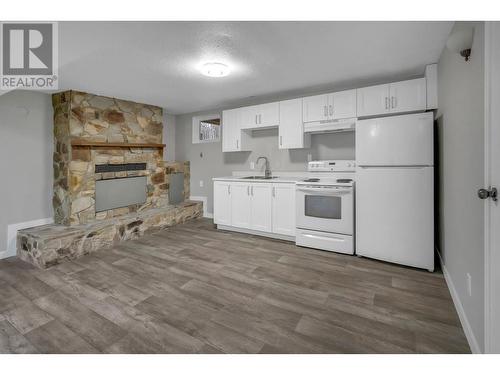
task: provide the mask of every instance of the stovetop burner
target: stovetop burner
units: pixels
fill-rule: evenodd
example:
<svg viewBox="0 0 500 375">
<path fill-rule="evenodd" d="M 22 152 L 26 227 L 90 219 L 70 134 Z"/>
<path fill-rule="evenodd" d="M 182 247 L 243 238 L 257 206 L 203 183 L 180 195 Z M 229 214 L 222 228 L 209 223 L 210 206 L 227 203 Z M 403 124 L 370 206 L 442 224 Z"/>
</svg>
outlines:
<svg viewBox="0 0 500 375">
<path fill-rule="evenodd" d="M 321 180 L 318 178 L 307 178 L 309 179 L 305 179 L 304 182 L 318 182 Z"/>
</svg>

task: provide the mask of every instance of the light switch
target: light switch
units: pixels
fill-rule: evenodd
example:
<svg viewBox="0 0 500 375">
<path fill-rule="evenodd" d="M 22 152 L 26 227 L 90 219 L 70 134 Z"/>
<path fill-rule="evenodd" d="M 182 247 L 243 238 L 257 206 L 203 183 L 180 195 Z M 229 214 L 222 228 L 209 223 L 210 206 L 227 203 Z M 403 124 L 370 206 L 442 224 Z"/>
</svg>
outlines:
<svg viewBox="0 0 500 375">
<path fill-rule="evenodd" d="M 204 186 L 204 184 L 203 180 L 200 180 L 199 182 L 199 186 L 202 187 Z"/>
</svg>

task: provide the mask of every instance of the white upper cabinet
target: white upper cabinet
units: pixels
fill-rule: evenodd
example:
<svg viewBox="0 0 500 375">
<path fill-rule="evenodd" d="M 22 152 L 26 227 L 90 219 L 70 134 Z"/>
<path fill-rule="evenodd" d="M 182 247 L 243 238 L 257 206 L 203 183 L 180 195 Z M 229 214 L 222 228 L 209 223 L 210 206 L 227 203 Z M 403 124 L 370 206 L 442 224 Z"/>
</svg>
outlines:
<svg viewBox="0 0 500 375">
<path fill-rule="evenodd" d="M 385 114 L 411 112 L 418 111 L 422 111 L 426 109 L 426 82 L 424 77 L 417 79 L 409 80 L 394 83 L 361 88 L 357 90 L 357 113 L 358 117 L 369 116 L 373 116 Z"/>
<path fill-rule="evenodd" d="M 310 135 L 304 135 L 304 128 L 302 118 L 303 104 L 301 98 L 279 102 L 280 109 L 279 118 L 279 149 L 283 149 L 306 148 L 310 147 Z"/>
<path fill-rule="evenodd" d="M 426 110 L 426 82 L 425 78 L 409 80 L 390 84 L 390 97 L 391 101 L 390 110 L 392 112 L 402 112 L 421 111 Z"/>
<path fill-rule="evenodd" d="M 246 151 L 248 150 L 247 146 L 247 142 L 249 135 L 242 131 L 240 123 L 241 123 L 241 116 L 242 114 L 240 109 L 234 109 L 230 110 L 226 110 L 222 112 L 222 152 Z"/>
<path fill-rule="evenodd" d="M 260 105 L 245 107 L 238 109 L 241 113 L 241 129 L 253 129 L 265 127 L 278 126 L 279 124 L 279 105 L 278 101 L 273 103 L 268 103 Z"/>
<path fill-rule="evenodd" d="M 357 101 L 356 92 L 357 90 L 353 89 L 334 93 L 329 95 L 329 107 L 331 104 L 331 108 L 329 108 L 329 114 L 332 119 L 340 119 L 357 117 Z"/>
<path fill-rule="evenodd" d="M 239 112 L 240 120 L 240 125 L 241 129 L 249 129 L 257 127 L 257 124 L 258 118 L 256 106 L 251 106 L 247 107 L 243 107 L 235 110 Z"/>
<path fill-rule="evenodd" d="M 382 114 L 389 113 L 390 109 L 389 96 L 390 98 L 389 87 L 388 83 L 381 85 L 373 86 L 357 89 L 357 113 L 358 117 L 367 116 L 372 116 Z"/>
<path fill-rule="evenodd" d="M 280 110 L 278 101 L 273 103 L 270 103 L 259 105 L 257 109 L 258 121 L 260 127 L 266 127 L 275 126 L 279 125 L 279 116 Z"/>
<path fill-rule="evenodd" d="M 356 117 L 357 116 L 356 111 L 356 90 L 347 90 L 345 91 L 308 97 L 303 98 L 303 123 L 315 122 Z"/>
<path fill-rule="evenodd" d="M 328 119 L 328 95 L 327 94 L 323 95 L 319 95 L 308 97 L 302 98 L 303 106 L 303 122 L 314 122 L 326 120 Z"/>
</svg>

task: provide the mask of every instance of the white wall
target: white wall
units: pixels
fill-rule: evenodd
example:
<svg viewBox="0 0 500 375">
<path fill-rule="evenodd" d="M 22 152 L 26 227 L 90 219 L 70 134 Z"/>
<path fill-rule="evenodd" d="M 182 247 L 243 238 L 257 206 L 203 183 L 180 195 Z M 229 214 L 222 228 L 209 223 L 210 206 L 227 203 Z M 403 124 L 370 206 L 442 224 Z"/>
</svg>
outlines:
<svg viewBox="0 0 500 375">
<path fill-rule="evenodd" d="M 163 141 L 166 145 L 164 152 L 164 160 L 171 161 L 175 161 L 175 135 L 176 117 L 173 115 L 167 114 L 164 108 L 163 121 Z"/>
<path fill-rule="evenodd" d="M 467 62 L 457 54 L 444 49 L 440 58 L 438 66 L 439 103 L 438 120 L 439 168 L 440 172 L 439 189 L 439 215 L 440 235 L 438 235 L 439 248 L 449 279 L 451 292 L 456 294 L 459 313 L 463 312 L 464 328 L 469 337 L 469 343 L 483 350 L 484 336 L 484 306 L 483 201 L 477 198 L 477 189 L 483 186 L 484 177 L 484 23 L 473 23 L 475 31 L 471 60 Z M 467 285 L 467 272 L 472 277 L 472 295 L 469 296 Z M 459 22 L 454 27 L 464 27 L 468 24 Z"/>
<path fill-rule="evenodd" d="M 4 256 L 7 249 L 7 225 L 52 217 L 52 179 L 53 173 L 52 160 L 53 152 L 52 111 L 51 96 L 45 93 L 22 91 L 13 91 L 0 96 L 0 169 L 1 173 L 0 188 L 0 256 Z"/>
<path fill-rule="evenodd" d="M 238 152 L 222 153 L 221 142 L 192 144 L 192 116 L 201 115 L 220 112 L 217 110 L 200 113 L 182 115 L 176 117 L 176 160 L 189 160 L 191 164 L 191 196 L 207 196 L 207 213 L 213 213 L 213 184 L 211 180 L 214 177 L 229 176 L 234 171 L 250 171 L 250 162 L 255 162 L 258 156 L 265 156 L 269 158 L 271 171 L 306 171 L 308 153 L 310 153 L 313 159 L 354 159 L 355 155 L 354 146 L 354 132 L 330 134 L 313 135 L 311 149 L 279 150 L 278 145 L 278 129 L 273 129 L 254 131 L 249 145 L 252 152 Z M 258 165 L 257 171 L 263 170 L 263 161 Z M 200 187 L 200 181 L 203 181 L 203 187 Z"/>
</svg>

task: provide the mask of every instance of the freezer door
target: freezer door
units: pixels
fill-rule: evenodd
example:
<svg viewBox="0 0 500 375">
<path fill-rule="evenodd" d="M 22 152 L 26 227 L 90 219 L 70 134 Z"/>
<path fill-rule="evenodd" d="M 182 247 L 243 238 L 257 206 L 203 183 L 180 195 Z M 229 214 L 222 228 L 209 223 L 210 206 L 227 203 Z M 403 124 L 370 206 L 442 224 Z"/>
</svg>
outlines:
<svg viewBox="0 0 500 375">
<path fill-rule="evenodd" d="M 415 168 L 365 168 L 361 167 L 357 169 L 356 182 L 356 253 L 363 256 L 430 270 L 434 270 L 434 235 L 433 196 L 433 167 Z"/>
<path fill-rule="evenodd" d="M 356 159 L 357 165 L 378 166 L 433 165 L 433 116 L 432 112 L 364 120 L 357 121 L 356 134 Z"/>
</svg>

